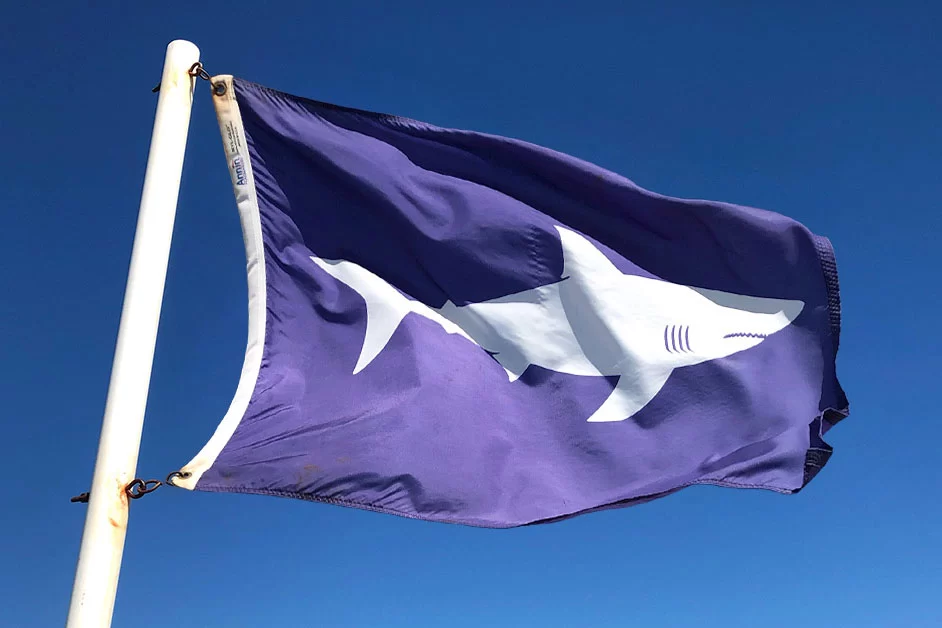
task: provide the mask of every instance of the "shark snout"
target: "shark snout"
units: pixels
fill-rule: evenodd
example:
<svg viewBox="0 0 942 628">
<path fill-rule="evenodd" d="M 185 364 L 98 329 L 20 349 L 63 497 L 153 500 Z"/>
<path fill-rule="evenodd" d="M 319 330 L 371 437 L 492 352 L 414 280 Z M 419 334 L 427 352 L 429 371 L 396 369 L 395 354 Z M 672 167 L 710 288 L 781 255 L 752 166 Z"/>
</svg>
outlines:
<svg viewBox="0 0 942 628">
<path fill-rule="evenodd" d="M 758 345 L 767 339 L 788 326 L 802 311 L 804 304 L 800 301 L 783 301 L 774 304 L 772 308 L 766 309 L 761 302 L 756 302 L 756 311 L 740 310 L 736 312 L 727 311 L 720 318 L 721 323 L 717 327 L 720 344 L 728 347 L 733 346 L 743 349 Z"/>
</svg>

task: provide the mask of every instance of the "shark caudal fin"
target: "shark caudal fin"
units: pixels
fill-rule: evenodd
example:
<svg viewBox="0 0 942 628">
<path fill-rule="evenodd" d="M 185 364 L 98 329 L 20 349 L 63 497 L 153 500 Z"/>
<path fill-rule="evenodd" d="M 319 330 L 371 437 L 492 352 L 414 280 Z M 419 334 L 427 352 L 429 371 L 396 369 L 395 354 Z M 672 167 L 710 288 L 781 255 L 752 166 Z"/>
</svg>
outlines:
<svg viewBox="0 0 942 628">
<path fill-rule="evenodd" d="M 382 351 L 403 319 L 412 310 L 409 300 L 387 283 L 368 270 L 352 262 L 327 260 L 311 256 L 311 259 L 323 270 L 355 291 L 364 299 L 366 306 L 366 327 L 363 345 L 353 373 L 359 373 Z"/>
<path fill-rule="evenodd" d="M 457 325 L 423 303 L 410 299 L 390 284 L 370 271 L 352 262 L 340 260 L 326 260 L 312 256 L 311 260 L 327 273 L 353 290 L 363 298 L 366 306 L 366 327 L 362 349 L 352 373 L 357 374 L 370 364 L 386 346 L 405 317 L 410 313 L 416 313 L 442 327 L 447 333 L 460 335 L 474 343 L 474 340 Z"/>
</svg>

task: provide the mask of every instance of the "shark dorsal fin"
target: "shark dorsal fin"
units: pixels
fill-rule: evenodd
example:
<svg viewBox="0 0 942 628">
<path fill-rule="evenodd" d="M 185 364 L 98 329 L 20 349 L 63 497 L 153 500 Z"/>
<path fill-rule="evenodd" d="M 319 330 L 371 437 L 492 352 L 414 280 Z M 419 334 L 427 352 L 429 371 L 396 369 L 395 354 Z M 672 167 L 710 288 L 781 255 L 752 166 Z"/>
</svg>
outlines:
<svg viewBox="0 0 942 628">
<path fill-rule="evenodd" d="M 562 278 L 566 278 L 574 276 L 578 277 L 590 274 L 594 277 L 601 275 L 621 276 L 621 272 L 612 263 L 599 249 L 586 238 L 577 232 L 559 226 L 555 227 L 560 236 L 564 264 Z"/>
</svg>

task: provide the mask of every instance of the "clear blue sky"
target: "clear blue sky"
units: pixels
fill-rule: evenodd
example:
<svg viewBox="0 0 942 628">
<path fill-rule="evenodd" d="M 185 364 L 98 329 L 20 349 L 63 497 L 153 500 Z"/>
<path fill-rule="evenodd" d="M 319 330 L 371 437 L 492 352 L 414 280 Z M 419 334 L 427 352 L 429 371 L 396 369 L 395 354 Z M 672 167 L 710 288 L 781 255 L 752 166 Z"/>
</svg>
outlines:
<svg viewBox="0 0 942 628">
<path fill-rule="evenodd" d="M 493 531 L 434 524 L 278 498 L 194 493 L 165 488 L 133 505 L 114 626 L 152 627 L 255 626 L 942 626 L 941 425 L 936 402 L 942 345 L 939 333 L 942 199 L 942 5 L 936 2 L 723 2 L 503 2 L 306 2 L 278 8 L 256 2 L 139 2 L 86 10 L 76 3 L 14 3 L 0 19 L 0 152 L 3 270 L 0 274 L 0 379 L 5 471 L 0 500 L 0 626 L 60 626 L 65 618 L 86 507 L 67 501 L 90 483 L 132 242 L 164 48 L 175 37 L 197 42 L 210 73 L 230 73 L 300 95 L 530 140 L 596 162 L 658 192 L 759 206 L 788 214 L 834 240 L 840 266 L 845 317 L 838 372 L 851 400 L 852 415 L 828 435 L 836 453 L 823 473 L 797 497 L 699 486 L 650 504 L 528 529 Z M 206 83 L 201 83 L 195 104 L 139 468 L 142 477 L 161 477 L 189 460 L 208 438 L 235 392 L 246 334 L 244 255 L 239 224 Z"/>
</svg>

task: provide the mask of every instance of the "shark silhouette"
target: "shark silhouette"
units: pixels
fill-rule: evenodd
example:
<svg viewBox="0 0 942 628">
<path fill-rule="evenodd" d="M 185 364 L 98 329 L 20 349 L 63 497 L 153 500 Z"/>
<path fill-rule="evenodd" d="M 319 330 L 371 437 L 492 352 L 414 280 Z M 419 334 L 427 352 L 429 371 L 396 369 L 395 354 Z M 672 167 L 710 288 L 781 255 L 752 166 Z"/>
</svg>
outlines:
<svg viewBox="0 0 942 628">
<path fill-rule="evenodd" d="M 651 278 L 623 274 L 590 241 L 574 231 L 558 227 L 564 260 L 563 274 L 558 282 L 479 303 L 458 306 L 449 301 L 437 309 L 407 297 L 376 274 L 352 262 L 310 257 L 320 268 L 361 295 L 367 306 L 367 322 L 364 342 L 353 373 L 360 373 L 382 351 L 405 316 L 413 312 L 438 324 L 448 333 L 460 335 L 488 352 L 505 370 L 512 383 L 532 364 L 561 373 L 586 376 L 619 376 L 617 383 L 603 404 L 587 419 L 591 422 L 623 421 L 638 412 L 656 396 L 675 369 L 729 356 L 756 346 L 794 321 L 805 306 L 802 301 L 756 297 L 691 287 Z"/>
</svg>

